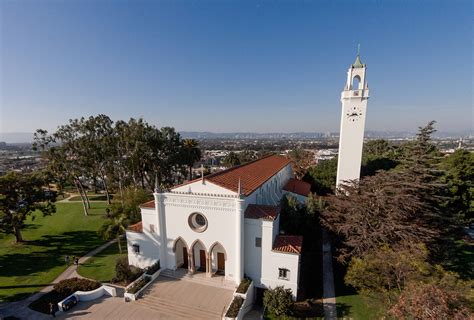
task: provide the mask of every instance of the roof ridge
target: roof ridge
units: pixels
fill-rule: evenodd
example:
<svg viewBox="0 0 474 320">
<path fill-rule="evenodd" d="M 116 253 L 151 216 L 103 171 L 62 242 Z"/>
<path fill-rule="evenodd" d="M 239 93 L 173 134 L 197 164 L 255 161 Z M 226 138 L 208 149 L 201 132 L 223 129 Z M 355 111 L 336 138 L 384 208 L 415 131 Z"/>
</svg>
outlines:
<svg viewBox="0 0 474 320">
<path fill-rule="evenodd" d="M 222 174 L 227 173 L 251 164 L 265 159 L 274 156 L 279 156 L 283 157 L 283 156 L 276 154 L 270 154 L 260 158 L 241 164 L 234 166 L 230 168 L 224 169 L 226 170 L 219 171 L 204 177 L 205 179 L 208 178 L 212 178 L 216 176 L 218 176 Z"/>
</svg>

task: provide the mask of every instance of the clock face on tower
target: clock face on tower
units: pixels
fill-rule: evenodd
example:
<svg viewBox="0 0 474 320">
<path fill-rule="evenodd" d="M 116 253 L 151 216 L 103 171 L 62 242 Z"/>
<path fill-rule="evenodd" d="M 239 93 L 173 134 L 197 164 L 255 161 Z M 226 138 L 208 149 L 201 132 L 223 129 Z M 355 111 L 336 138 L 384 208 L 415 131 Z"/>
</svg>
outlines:
<svg viewBox="0 0 474 320">
<path fill-rule="evenodd" d="M 346 114 L 348 120 L 352 122 L 358 121 L 362 116 L 362 109 L 359 107 L 351 107 Z"/>
</svg>

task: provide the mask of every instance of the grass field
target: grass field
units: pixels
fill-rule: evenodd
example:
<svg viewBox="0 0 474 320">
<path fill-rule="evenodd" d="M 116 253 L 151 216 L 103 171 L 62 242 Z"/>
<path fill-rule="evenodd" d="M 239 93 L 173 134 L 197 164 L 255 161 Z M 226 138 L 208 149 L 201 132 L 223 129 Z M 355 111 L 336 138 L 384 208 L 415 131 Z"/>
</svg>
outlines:
<svg viewBox="0 0 474 320">
<path fill-rule="evenodd" d="M 78 267 L 78 273 L 82 276 L 88 278 L 97 280 L 103 282 L 110 282 L 115 275 L 115 265 L 117 257 L 123 256 L 127 256 L 127 244 L 125 239 L 121 240 L 122 250 L 122 255 L 119 254 L 118 245 L 115 243 L 111 245 L 104 250 L 88 260 L 83 264 Z"/>
<path fill-rule="evenodd" d="M 102 195 L 101 194 L 97 195 L 89 195 L 88 197 L 89 201 L 106 201 L 107 199 L 106 195 Z M 69 197 L 68 201 L 82 201 L 81 196 L 74 196 L 70 198 Z M 113 197 L 111 194 L 110 196 L 111 200 Z"/>
<path fill-rule="evenodd" d="M 56 203 L 57 211 L 54 215 L 43 217 L 41 213 L 36 214 L 28 218 L 22 231 L 25 242 L 16 245 L 14 236 L 0 234 L 0 301 L 15 301 L 40 290 L 51 282 L 66 269 L 64 255 L 75 256 L 81 256 L 104 242 L 97 233 L 104 220 L 106 203 L 91 203 L 90 216 L 84 217 L 81 203 Z"/>
</svg>

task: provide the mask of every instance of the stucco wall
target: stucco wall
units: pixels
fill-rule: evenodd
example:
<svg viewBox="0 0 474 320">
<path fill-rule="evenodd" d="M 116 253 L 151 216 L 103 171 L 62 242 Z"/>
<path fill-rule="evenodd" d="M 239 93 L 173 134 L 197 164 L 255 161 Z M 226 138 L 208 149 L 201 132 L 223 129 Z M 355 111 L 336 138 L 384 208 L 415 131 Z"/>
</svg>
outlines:
<svg viewBox="0 0 474 320">
<path fill-rule="evenodd" d="M 157 241 L 148 233 L 140 233 L 127 231 L 126 236 L 127 240 L 128 258 L 129 264 L 141 268 L 145 268 L 152 265 L 156 261 L 159 259 L 159 247 Z M 133 244 L 138 244 L 140 248 L 140 253 L 135 253 L 133 248 Z"/>
</svg>

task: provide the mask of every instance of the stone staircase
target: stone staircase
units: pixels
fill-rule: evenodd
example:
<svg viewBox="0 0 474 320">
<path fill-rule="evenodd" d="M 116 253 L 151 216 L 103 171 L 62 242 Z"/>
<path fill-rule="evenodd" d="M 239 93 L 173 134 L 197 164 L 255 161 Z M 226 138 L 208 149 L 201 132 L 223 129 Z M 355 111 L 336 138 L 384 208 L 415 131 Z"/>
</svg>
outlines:
<svg viewBox="0 0 474 320">
<path fill-rule="evenodd" d="M 222 276 L 207 277 L 204 273 L 189 274 L 183 269 L 179 269 L 175 271 L 170 269 L 166 269 L 161 272 L 160 276 L 189 281 L 200 284 L 204 285 L 230 289 L 235 290 L 236 286 L 234 282 L 227 280 Z"/>
<path fill-rule="evenodd" d="M 178 302 L 145 294 L 141 299 L 137 300 L 137 303 L 145 307 L 158 312 L 162 319 L 173 319 L 177 320 L 186 319 L 207 320 L 212 319 L 222 319 L 221 313 L 200 309 L 177 303 Z"/>
</svg>

